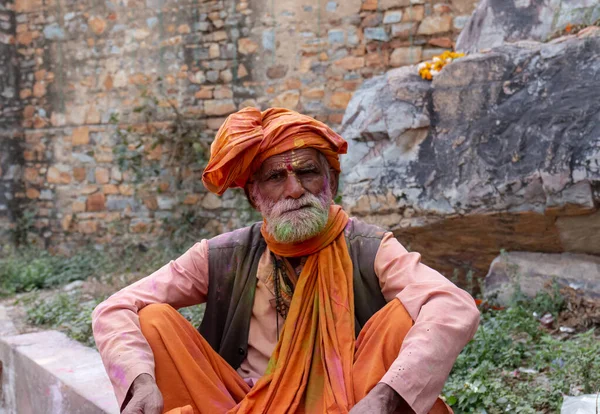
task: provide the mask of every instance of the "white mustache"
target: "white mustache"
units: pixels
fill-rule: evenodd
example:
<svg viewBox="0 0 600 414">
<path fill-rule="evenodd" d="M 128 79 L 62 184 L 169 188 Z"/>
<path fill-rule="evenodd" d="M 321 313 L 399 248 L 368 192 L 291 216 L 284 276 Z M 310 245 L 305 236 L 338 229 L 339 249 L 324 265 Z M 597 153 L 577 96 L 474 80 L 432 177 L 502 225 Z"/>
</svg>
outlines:
<svg viewBox="0 0 600 414">
<path fill-rule="evenodd" d="M 311 194 L 306 194 L 299 199 L 282 200 L 276 203 L 272 206 L 271 216 L 276 217 L 280 216 L 287 213 L 292 213 L 297 210 L 307 207 L 312 208 L 320 208 L 320 203 L 319 199 L 315 196 Z"/>
</svg>

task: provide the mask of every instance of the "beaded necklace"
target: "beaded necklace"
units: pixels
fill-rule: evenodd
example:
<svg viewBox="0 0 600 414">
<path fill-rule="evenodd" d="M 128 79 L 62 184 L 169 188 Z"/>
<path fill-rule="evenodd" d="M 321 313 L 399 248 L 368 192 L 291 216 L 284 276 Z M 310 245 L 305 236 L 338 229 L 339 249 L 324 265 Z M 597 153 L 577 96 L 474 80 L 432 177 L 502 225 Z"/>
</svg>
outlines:
<svg viewBox="0 0 600 414">
<path fill-rule="evenodd" d="M 294 283 L 290 280 L 287 267 L 283 260 L 275 254 L 271 253 L 273 265 L 273 275 L 275 303 L 275 307 L 278 315 L 279 315 L 285 320 L 286 320 L 290 305 L 290 302 L 283 297 L 282 290 L 290 299 L 293 295 L 294 289 Z M 300 268 L 294 269 L 297 277 L 299 275 L 300 271 L 304 264 L 306 259 L 302 258 Z M 279 340 L 279 319 L 276 314 L 277 338 Z"/>
</svg>

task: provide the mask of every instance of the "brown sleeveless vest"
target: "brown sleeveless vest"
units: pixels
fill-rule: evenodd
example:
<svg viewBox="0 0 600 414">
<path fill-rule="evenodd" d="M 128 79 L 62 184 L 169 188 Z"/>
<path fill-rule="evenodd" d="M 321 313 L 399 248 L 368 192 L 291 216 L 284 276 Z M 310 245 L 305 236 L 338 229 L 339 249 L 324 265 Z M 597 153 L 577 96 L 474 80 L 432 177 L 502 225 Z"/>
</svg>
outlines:
<svg viewBox="0 0 600 414">
<path fill-rule="evenodd" d="M 218 236 L 208 241 L 209 282 L 206 311 L 199 331 L 210 344 L 234 369 L 238 368 L 246 357 L 248 342 L 248 336 L 257 279 L 256 275 L 259 261 L 266 248 L 266 243 L 260 232 L 261 223 L 256 223 L 251 226 Z M 385 232 L 381 229 L 352 218 L 345 228 L 345 236 L 353 266 L 353 284 L 355 308 L 355 323 L 357 336 L 370 317 L 386 304 L 379 285 L 379 281 L 374 270 L 374 260 Z"/>
</svg>

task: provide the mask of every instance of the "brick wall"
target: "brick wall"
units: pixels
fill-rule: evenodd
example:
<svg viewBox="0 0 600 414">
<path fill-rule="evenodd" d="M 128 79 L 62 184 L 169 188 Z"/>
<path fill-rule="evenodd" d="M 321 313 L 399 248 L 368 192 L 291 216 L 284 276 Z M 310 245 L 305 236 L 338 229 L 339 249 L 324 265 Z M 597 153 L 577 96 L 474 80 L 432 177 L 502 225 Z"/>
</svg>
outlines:
<svg viewBox="0 0 600 414">
<path fill-rule="evenodd" d="M 201 163 L 180 165 L 173 161 L 174 144 L 167 139 L 156 142 L 156 135 L 173 127 L 175 120 L 183 118 L 205 150 L 226 115 L 244 106 L 285 106 L 309 114 L 338 127 L 351 94 L 364 80 L 396 66 L 411 64 L 450 48 L 474 6 L 474 0 L 445 3 L 425 0 L 269 1 L 220 0 L 208 1 L 139 0 L 104 1 L 17 0 L 3 3 L 0 12 L 0 56 L 3 70 L 0 76 L 2 115 L 0 146 L 10 148 L 10 155 L 1 157 L 2 191 L 12 199 L 10 207 L 5 195 L 0 196 L 0 215 L 14 228 L 16 220 L 8 211 L 35 211 L 33 239 L 44 246 L 66 252 L 87 240 L 100 244 L 119 241 L 155 241 L 174 226 L 188 225 L 194 238 L 212 235 L 241 225 L 256 218 L 239 190 L 220 198 L 206 192 L 200 182 Z M 123 137 L 135 137 L 142 146 L 127 148 L 131 152 L 138 152 L 142 163 L 155 172 L 142 180 L 122 162 L 117 148 L 123 148 Z"/>
</svg>

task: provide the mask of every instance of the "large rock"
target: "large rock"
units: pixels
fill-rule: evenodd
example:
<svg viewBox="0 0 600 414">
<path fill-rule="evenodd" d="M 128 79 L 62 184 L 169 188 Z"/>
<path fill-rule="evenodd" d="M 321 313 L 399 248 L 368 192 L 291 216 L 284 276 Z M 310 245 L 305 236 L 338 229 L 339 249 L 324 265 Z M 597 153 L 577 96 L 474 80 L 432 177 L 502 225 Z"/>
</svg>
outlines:
<svg viewBox="0 0 600 414">
<path fill-rule="evenodd" d="M 588 255 L 567 253 L 557 254 L 522 252 L 511 252 L 500 255 L 493 261 L 485 280 L 485 296 L 495 298 L 499 304 L 508 305 L 516 292 L 517 286 L 523 294 L 529 297 L 535 297 L 540 291 L 547 290 L 554 282 L 560 287 L 568 287 L 578 292 L 581 296 L 594 301 L 600 301 L 600 257 Z"/>
<path fill-rule="evenodd" d="M 350 102 L 343 120 L 342 134 L 349 142 L 349 152 L 342 164 L 343 204 L 353 214 L 391 229 L 408 248 L 421 252 L 426 262 L 450 276 L 457 272 L 464 277 L 471 269 L 481 278 L 501 249 L 512 251 L 567 252 L 600 254 L 600 214 L 596 207 L 600 198 L 600 62 L 600 31 L 588 30 L 585 34 L 558 39 L 548 44 L 525 42 L 502 46 L 487 53 L 471 55 L 448 65 L 433 82 L 422 80 L 414 67 L 400 68 L 366 82 Z"/>
<path fill-rule="evenodd" d="M 471 52 L 499 46 L 505 42 L 513 42 L 525 40 L 545 41 L 558 32 L 562 31 L 569 25 L 592 25 L 600 19 L 600 5 L 598 0 L 481 0 L 464 29 L 457 40 L 456 50 Z"/>
</svg>

